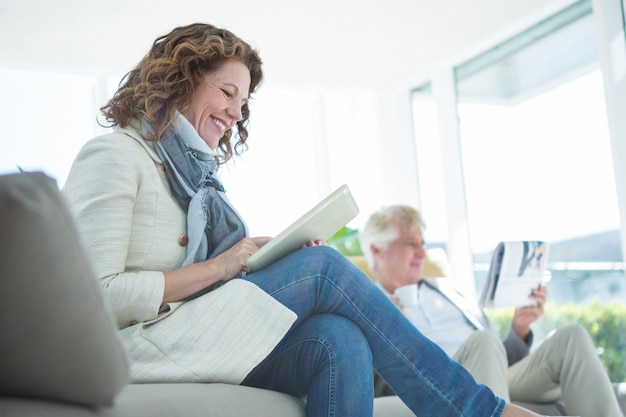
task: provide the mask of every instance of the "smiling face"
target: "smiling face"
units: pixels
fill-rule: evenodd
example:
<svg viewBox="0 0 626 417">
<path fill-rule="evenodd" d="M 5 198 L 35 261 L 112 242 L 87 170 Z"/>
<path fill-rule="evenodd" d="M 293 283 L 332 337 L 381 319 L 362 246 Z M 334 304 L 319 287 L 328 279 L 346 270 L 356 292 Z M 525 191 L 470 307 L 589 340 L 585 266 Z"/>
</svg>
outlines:
<svg viewBox="0 0 626 417">
<path fill-rule="evenodd" d="M 219 144 L 219 140 L 223 137 L 225 132 L 232 128 L 242 117 L 241 107 L 248 101 L 251 80 L 250 72 L 246 65 L 238 60 L 229 60 L 219 67 L 216 71 L 206 74 L 191 98 L 190 104 L 182 113 L 193 126 L 200 136 L 211 149 L 215 150 Z"/>
<path fill-rule="evenodd" d="M 387 249 L 382 249 L 372 245 L 371 249 L 375 264 L 375 268 L 378 280 L 392 295 L 396 289 L 401 286 L 418 283 L 422 279 L 425 257 L 426 256 L 421 228 L 409 228 L 404 222 L 394 219 L 390 225 L 397 230 L 397 237 L 392 241 Z"/>
</svg>

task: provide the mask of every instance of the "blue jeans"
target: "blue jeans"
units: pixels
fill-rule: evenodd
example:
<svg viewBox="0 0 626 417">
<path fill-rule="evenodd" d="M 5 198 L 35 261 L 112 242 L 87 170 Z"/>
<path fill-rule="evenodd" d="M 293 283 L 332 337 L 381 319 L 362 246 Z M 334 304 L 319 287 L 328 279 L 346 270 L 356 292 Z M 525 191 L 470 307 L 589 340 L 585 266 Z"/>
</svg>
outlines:
<svg viewBox="0 0 626 417">
<path fill-rule="evenodd" d="M 307 397 L 307 416 L 367 417 L 373 414 L 373 368 L 380 374 L 397 394 L 417 416 L 461 416 L 500 417 L 506 403 L 485 386 L 477 384 L 468 372 L 416 329 L 377 286 L 342 254 L 330 247 L 317 246 L 298 250 L 267 268 L 244 277 L 299 315 L 290 331 L 267 358 L 248 375 L 242 384 L 270 389 Z"/>
</svg>

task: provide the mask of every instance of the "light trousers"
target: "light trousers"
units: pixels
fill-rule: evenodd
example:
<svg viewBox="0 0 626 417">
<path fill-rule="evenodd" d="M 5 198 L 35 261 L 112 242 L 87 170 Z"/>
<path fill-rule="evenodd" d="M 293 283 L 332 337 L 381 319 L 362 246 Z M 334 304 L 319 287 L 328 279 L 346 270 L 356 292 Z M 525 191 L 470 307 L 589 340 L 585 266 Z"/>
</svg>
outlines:
<svg viewBox="0 0 626 417">
<path fill-rule="evenodd" d="M 502 343 L 496 335 L 488 331 L 477 331 L 463 344 L 453 357 L 469 370 L 478 382 L 488 385 L 498 396 L 507 400 L 534 403 L 553 403 L 561 397 L 565 404 L 566 414 L 584 417 L 623 417 L 611 383 L 598 357 L 595 346 L 587 331 L 581 325 L 569 325 L 557 330 L 529 355 L 511 367 L 507 367 L 506 353 Z"/>
</svg>

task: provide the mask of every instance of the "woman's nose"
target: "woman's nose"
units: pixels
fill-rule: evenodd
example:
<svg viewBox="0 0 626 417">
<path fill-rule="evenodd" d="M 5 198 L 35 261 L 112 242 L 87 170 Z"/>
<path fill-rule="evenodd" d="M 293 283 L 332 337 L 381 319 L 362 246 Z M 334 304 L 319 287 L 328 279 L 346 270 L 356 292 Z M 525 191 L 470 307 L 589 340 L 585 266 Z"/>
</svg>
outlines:
<svg viewBox="0 0 626 417">
<path fill-rule="evenodd" d="M 232 104 L 234 105 L 229 106 L 227 110 L 227 113 L 231 119 L 232 119 L 236 122 L 240 121 L 243 117 L 242 112 L 242 105 Z"/>
</svg>

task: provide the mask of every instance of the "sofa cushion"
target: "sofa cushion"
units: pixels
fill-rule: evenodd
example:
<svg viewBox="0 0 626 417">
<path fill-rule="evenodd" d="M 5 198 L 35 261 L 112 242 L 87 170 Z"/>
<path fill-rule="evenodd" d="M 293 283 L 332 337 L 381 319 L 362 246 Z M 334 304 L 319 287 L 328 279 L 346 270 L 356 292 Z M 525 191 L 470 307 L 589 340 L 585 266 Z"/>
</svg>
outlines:
<svg viewBox="0 0 626 417">
<path fill-rule="evenodd" d="M 380 416 L 407 417 L 414 417 L 415 415 L 397 396 L 377 397 L 374 404 L 374 416 Z M 542 404 L 530 403 L 521 403 L 515 402 L 513 403 L 543 415 L 550 415 L 559 416 L 564 415 L 562 409 L 555 403 Z"/>
<path fill-rule="evenodd" d="M 166 384 L 129 384 L 122 391 L 118 397 L 115 407 L 101 410 L 101 417 L 117 417 L 121 415 L 128 417 L 141 416 L 161 417 L 172 416 L 199 417 L 238 417 L 243 416 L 266 417 L 305 417 L 305 403 L 302 399 L 286 394 L 274 391 L 244 386 L 215 383 L 208 384 L 180 383 L 170 383 Z"/>
<path fill-rule="evenodd" d="M 305 404 L 303 400 L 283 393 L 251 387 L 214 383 L 209 384 L 193 383 L 168 383 L 164 384 L 129 384 L 119 393 L 113 406 L 96 408 L 71 406 L 66 404 L 43 401 L 0 398 L 0 408 L 3 417 L 136 417 L 140 416 L 161 417 L 183 416 L 188 417 L 305 417 Z"/>
<path fill-rule="evenodd" d="M 40 173 L 19 173 L 0 176 L 0 334 L 0 396 L 35 397 L 91 405 L 109 405 L 128 379 L 128 364 L 125 352 L 118 338 L 110 310 L 106 305 L 73 221 L 54 180 Z"/>
</svg>

